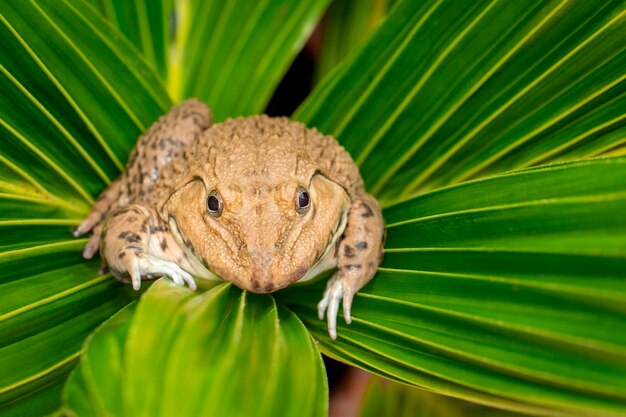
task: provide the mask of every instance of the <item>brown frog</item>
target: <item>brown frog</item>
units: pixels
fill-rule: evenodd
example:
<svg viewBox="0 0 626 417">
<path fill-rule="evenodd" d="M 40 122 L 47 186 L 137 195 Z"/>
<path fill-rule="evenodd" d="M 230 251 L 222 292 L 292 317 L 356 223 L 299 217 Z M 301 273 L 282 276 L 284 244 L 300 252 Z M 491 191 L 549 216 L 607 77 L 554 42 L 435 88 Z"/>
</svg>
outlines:
<svg viewBox="0 0 626 417">
<path fill-rule="evenodd" d="M 245 290 L 257 293 L 268 293 L 311 278 L 326 270 L 337 268 L 318 306 L 320 320 L 327 312 L 329 335 L 336 339 L 336 317 L 342 300 L 345 321 L 351 323 L 351 306 L 354 294 L 373 278 L 381 260 L 384 229 L 380 206 L 372 196 L 366 193 L 357 167 L 347 152 L 331 137 L 286 118 L 254 116 L 212 124 L 209 107 L 197 100 L 190 99 L 175 107 L 152 126 L 139 140 L 131 155 L 125 172 L 101 194 L 87 217 L 75 231 L 75 237 L 90 231 L 92 235 L 83 251 L 84 258 L 92 258 L 98 250 L 114 276 L 138 289 L 142 280 L 168 275 L 175 283 L 196 289 L 193 276 L 206 279 L 225 279 Z"/>
</svg>

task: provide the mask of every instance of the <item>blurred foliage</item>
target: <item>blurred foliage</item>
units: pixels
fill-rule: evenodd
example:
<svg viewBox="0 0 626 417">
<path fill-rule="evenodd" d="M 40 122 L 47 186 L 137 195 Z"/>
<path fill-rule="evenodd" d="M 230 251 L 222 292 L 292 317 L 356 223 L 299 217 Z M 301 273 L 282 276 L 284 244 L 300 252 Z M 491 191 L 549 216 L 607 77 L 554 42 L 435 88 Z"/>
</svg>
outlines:
<svg viewBox="0 0 626 417">
<path fill-rule="evenodd" d="M 328 9 L 320 25 L 321 31 L 321 36 L 318 54 L 316 61 L 315 76 L 316 82 L 320 81 L 334 69 L 363 42 L 382 20 L 395 2 L 394 0 L 334 0 Z"/>
<path fill-rule="evenodd" d="M 383 416 L 406 417 L 521 417 L 521 414 L 485 407 L 480 405 L 452 399 L 423 390 L 397 383 L 378 377 L 373 377 L 370 381 L 357 417 L 378 417 Z"/>
</svg>

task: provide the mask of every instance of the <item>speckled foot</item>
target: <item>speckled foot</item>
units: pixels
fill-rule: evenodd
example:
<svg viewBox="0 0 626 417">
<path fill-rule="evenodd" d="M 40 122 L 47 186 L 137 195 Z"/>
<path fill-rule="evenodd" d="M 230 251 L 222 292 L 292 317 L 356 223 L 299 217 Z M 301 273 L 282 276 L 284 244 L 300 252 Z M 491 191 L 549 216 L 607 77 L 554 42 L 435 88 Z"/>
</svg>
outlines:
<svg viewBox="0 0 626 417">
<path fill-rule="evenodd" d="M 142 279 L 152 279 L 162 276 L 168 276 L 177 284 L 182 285 L 187 284 L 192 290 L 196 290 L 196 284 L 192 276 L 178 265 L 169 255 L 176 252 L 173 246 L 175 242 L 168 240 L 167 225 L 159 221 L 157 214 L 153 208 L 139 204 L 132 204 L 113 211 L 108 218 L 101 242 L 101 252 L 113 276 L 124 282 L 131 282 L 134 289 L 139 290 Z"/>
<path fill-rule="evenodd" d="M 158 259 L 151 256 L 146 256 L 138 257 L 130 255 L 128 261 L 128 272 L 130 276 L 133 289 L 138 290 L 140 289 L 142 277 L 154 278 L 162 276 L 169 276 L 175 284 L 183 286 L 186 283 L 192 291 L 198 288 L 193 277 L 174 263 Z"/>
</svg>

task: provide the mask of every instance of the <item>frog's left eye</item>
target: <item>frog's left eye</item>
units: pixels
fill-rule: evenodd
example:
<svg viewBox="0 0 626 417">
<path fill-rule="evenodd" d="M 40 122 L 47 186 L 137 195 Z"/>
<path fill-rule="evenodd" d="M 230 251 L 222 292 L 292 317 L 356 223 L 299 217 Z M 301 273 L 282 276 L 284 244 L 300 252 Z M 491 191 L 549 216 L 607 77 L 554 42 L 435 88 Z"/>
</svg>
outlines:
<svg viewBox="0 0 626 417">
<path fill-rule="evenodd" d="M 220 217 L 223 209 L 223 204 L 221 196 L 214 190 L 209 193 L 207 200 L 207 208 L 211 216 L 216 218 Z"/>
<path fill-rule="evenodd" d="M 299 214 L 303 214 L 307 212 L 310 207 L 310 199 L 308 191 L 304 187 L 300 186 L 298 190 L 295 204 L 296 210 Z"/>
</svg>

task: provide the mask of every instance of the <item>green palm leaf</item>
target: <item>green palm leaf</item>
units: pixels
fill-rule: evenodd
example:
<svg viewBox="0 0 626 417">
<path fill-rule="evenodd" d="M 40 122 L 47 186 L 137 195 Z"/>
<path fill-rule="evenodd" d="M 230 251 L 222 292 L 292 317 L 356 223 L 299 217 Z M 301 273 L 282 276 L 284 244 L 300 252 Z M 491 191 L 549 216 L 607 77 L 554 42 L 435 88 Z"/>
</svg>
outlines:
<svg viewBox="0 0 626 417">
<path fill-rule="evenodd" d="M 316 65 L 315 76 L 319 82 L 334 69 L 359 45 L 363 42 L 374 28 L 379 24 L 393 4 L 394 0 L 334 0 L 328 9 L 322 22 L 321 43 L 319 54 Z"/>
<path fill-rule="evenodd" d="M 245 0 L 226 1 L 191 1 L 192 8 L 181 10 L 180 32 L 177 36 L 174 57 L 171 63 L 173 74 L 169 85 L 171 94 L 177 101 L 186 97 L 198 97 L 211 106 L 218 121 L 233 116 L 256 114 L 263 111 L 269 100 L 273 91 L 313 29 L 315 24 L 326 7 L 328 0 L 264 0 L 256 2 Z"/>
<path fill-rule="evenodd" d="M 387 201 L 423 190 L 509 169 L 568 158 L 568 154 L 585 143 L 587 151 L 576 156 L 592 157 L 617 144 L 623 136 L 624 58 L 625 32 L 621 30 L 626 14 L 622 1 L 465 2 L 445 1 L 401 2 L 388 17 L 386 23 L 339 72 L 316 91 L 296 114 L 296 118 L 338 137 L 355 158 L 372 190 Z M 604 143 L 590 147 L 596 140 Z"/>
<path fill-rule="evenodd" d="M 188 97 L 196 97 L 210 104 L 216 120 L 220 121 L 228 117 L 260 113 L 268 103 L 272 93 L 300 49 L 309 36 L 330 0 L 283 1 L 277 0 L 265 0 L 253 3 L 248 0 L 218 1 L 137 1 L 91 0 L 98 10 L 130 40 L 154 69 L 158 71 L 170 94 L 176 102 Z M 168 24 L 173 22 L 175 29 L 172 34 Z M 167 43 L 171 35 L 173 43 Z"/>
<path fill-rule="evenodd" d="M 160 280 L 145 293 L 133 317 L 127 308 L 94 333 L 88 344 L 83 360 L 67 386 L 68 405 L 77 415 L 186 416 L 211 415 L 282 416 L 326 416 L 327 392 L 324 371 L 320 355 L 312 339 L 296 316 L 284 307 L 276 305 L 272 297 L 247 294 L 223 284 L 198 295 L 187 289 L 178 287 L 166 280 Z"/>
<path fill-rule="evenodd" d="M 114 415 L 152 412 L 139 406 L 183 387 L 181 407 L 199 407 L 205 395 L 229 401 L 205 401 L 201 407 L 231 407 L 234 396 L 214 381 L 232 380 L 234 387 L 247 387 L 243 368 L 254 374 L 276 371 L 275 381 L 292 381 L 301 366 L 316 383 L 315 394 L 291 382 L 293 402 L 300 401 L 312 415 L 324 414 L 325 391 L 317 354 L 292 311 L 298 314 L 325 353 L 388 378 L 476 402 L 530 413 L 600 415 L 626 415 L 625 371 L 626 227 L 622 214 L 626 208 L 625 159 L 613 158 L 537 167 L 472 182 L 462 180 L 541 163 L 623 152 L 623 18 L 626 14 L 623 2 L 474 2 L 402 0 L 368 40 L 314 91 L 295 117 L 338 137 L 359 163 L 367 183 L 386 203 L 388 234 L 384 262 L 377 277 L 355 300 L 353 325 L 340 327 L 338 342 L 331 342 L 314 311 L 324 283 L 290 289 L 271 297 L 242 296 L 223 285 L 197 296 L 162 281 L 135 307 L 129 307 L 94 334 L 84 358 L 67 389 L 67 405 L 82 416 L 108 410 Z M 61 385 L 78 359 L 87 333 L 133 298 L 128 290 L 79 256 L 86 239 L 74 240 L 69 236 L 101 189 L 117 176 L 137 136 L 171 105 L 165 85 L 175 99 L 196 94 L 210 103 L 219 118 L 259 112 L 326 5 L 327 1 L 234 3 L 223 8 L 216 2 L 177 3 L 178 28 L 171 55 L 166 59 L 168 1 L 147 8 L 148 2 L 92 2 L 97 8 L 81 0 L 1 1 L 0 6 L 0 89 L 10 100 L 0 107 L 0 287 L 0 415 L 43 415 L 58 409 Z M 254 347 L 274 355 L 278 341 L 304 362 L 276 369 L 245 356 Z M 229 343 L 229 325 L 211 327 L 187 309 L 212 298 L 203 309 L 230 323 L 240 316 L 242 346 Z M 194 362 L 208 345 L 226 359 L 216 369 L 195 370 Z M 183 384 L 185 377 L 205 379 L 192 387 L 204 390 L 201 395 Z M 295 402 L 260 405 L 260 415 Z M 433 191 L 402 202 L 402 197 L 429 190 Z M 241 306 L 239 315 L 218 306 Z M 211 328 L 224 337 L 207 338 Z M 102 357 L 110 358 L 111 367 L 103 368 Z M 157 335 L 172 344 L 156 345 Z M 122 375 L 128 389 L 120 392 Z M 179 318 L 170 322 L 166 310 Z M 138 339 L 155 348 L 145 350 Z"/>
<path fill-rule="evenodd" d="M 624 275 L 626 268 L 626 212 L 626 158 L 610 158 L 530 169 L 463 184 L 428 193 L 385 209 L 388 234 L 384 259 L 376 279 L 355 298 L 352 325 L 340 327 L 338 342 L 331 342 L 315 312 L 316 295 L 309 289 L 293 289 L 284 300 L 298 305 L 295 311 L 304 319 L 308 329 L 321 341 L 322 352 L 400 381 L 476 402 L 532 413 L 541 405 L 547 414 L 616 415 L 626 412 L 626 331 L 626 290 Z"/>
<path fill-rule="evenodd" d="M 141 52 L 145 60 L 159 75 L 162 81 L 168 80 L 169 41 L 171 36 L 170 22 L 174 9 L 174 0 L 132 1 L 100 0 L 88 0 L 92 5 L 132 43 L 134 47 Z"/>
<path fill-rule="evenodd" d="M 50 2 L 3 2 L 0 30 L 2 59 L 0 87 L 11 104 L 0 106 L 0 123 L 2 135 L 0 217 L 0 287 L 0 358 L 0 413 L 4 415 L 38 415 L 58 408 L 60 388 L 67 374 L 78 360 L 84 338 L 99 324 L 131 299 L 131 293 L 110 280 L 110 275 L 98 276 L 96 262 L 83 261 L 79 252 L 86 241 L 71 238 L 70 232 L 88 209 L 94 195 L 116 175 L 138 134 L 169 106 L 169 99 L 148 68 L 133 56 L 132 49 L 99 18 L 77 4 Z"/>
</svg>

